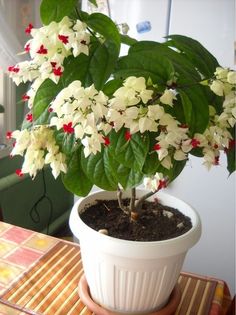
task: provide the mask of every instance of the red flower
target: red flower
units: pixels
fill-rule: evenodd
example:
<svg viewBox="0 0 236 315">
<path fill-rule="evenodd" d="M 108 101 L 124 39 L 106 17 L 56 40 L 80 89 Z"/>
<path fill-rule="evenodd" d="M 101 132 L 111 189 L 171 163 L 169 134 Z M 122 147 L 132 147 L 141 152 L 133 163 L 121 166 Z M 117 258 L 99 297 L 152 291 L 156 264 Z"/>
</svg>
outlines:
<svg viewBox="0 0 236 315">
<path fill-rule="evenodd" d="M 131 140 L 132 136 L 130 132 L 128 131 L 126 131 L 124 136 L 126 141 L 127 141 Z"/>
<path fill-rule="evenodd" d="M 14 66 L 9 66 L 8 69 L 9 72 L 13 72 L 18 73 L 20 69 Z"/>
<path fill-rule="evenodd" d="M 107 137 L 103 137 L 104 143 L 105 146 L 109 146 L 110 144 L 110 139 Z"/>
<path fill-rule="evenodd" d="M 22 97 L 23 102 L 24 101 L 27 101 L 31 98 L 26 94 L 25 93 Z"/>
<path fill-rule="evenodd" d="M 25 51 L 28 52 L 30 51 L 30 44 L 27 44 L 24 48 Z"/>
<path fill-rule="evenodd" d="M 214 165 L 219 165 L 219 156 L 216 156 L 214 161 Z"/>
<path fill-rule="evenodd" d="M 163 188 L 166 188 L 167 186 L 167 181 L 165 180 L 161 180 L 159 181 L 158 190 L 159 190 Z"/>
<path fill-rule="evenodd" d="M 188 125 L 186 124 L 180 124 L 179 127 L 182 128 L 188 128 Z"/>
<path fill-rule="evenodd" d="M 68 42 L 68 36 L 62 35 L 58 35 L 59 40 L 61 40 L 63 44 L 67 44 Z"/>
<path fill-rule="evenodd" d="M 53 68 L 55 68 L 56 64 L 56 62 L 50 62 Z"/>
<path fill-rule="evenodd" d="M 21 169 L 16 169 L 15 173 L 20 177 L 21 177 L 25 174 L 23 174 Z"/>
<path fill-rule="evenodd" d="M 194 138 L 191 140 L 191 144 L 193 148 L 197 148 L 200 144 L 200 141 Z"/>
<path fill-rule="evenodd" d="M 54 111 L 53 110 L 50 106 L 48 109 L 48 113 L 49 111 L 50 113 Z"/>
<path fill-rule="evenodd" d="M 27 121 L 32 122 L 33 120 L 33 116 L 30 112 L 30 114 L 27 114 L 26 119 Z"/>
<path fill-rule="evenodd" d="M 43 46 L 45 45 L 41 45 L 39 50 L 36 52 L 39 54 L 47 54 L 48 50 Z"/>
<path fill-rule="evenodd" d="M 64 73 L 61 71 L 61 67 L 57 67 L 59 68 L 54 68 L 53 71 L 54 75 L 59 76 L 60 76 Z"/>
<path fill-rule="evenodd" d="M 72 122 L 67 123 L 69 124 L 64 124 L 63 127 L 64 132 L 71 134 L 74 133 L 74 128 L 72 126 Z"/>
<path fill-rule="evenodd" d="M 11 139 L 12 137 L 12 132 L 11 131 L 7 131 L 6 134 L 6 139 Z"/>
<path fill-rule="evenodd" d="M 29 35 L 30 34 L 33 27 L 34 26 L 30 23 L 26 29 L 25 28 L 25 33 Z"/>
<path fill-rule="evenodd" d="M 154 145 L 153 148 L 156 152 L 157 151 L 161 149 L 160 143 L 159 145 L 158 143 Z"/>
</svg>

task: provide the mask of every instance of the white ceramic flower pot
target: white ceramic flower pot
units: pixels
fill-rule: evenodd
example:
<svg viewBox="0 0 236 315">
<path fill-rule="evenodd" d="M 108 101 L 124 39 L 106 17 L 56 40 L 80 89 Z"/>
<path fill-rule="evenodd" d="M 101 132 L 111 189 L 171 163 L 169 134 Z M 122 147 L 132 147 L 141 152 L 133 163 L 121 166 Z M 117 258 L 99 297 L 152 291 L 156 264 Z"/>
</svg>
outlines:
<svg viewBox="0 0 236 315">
<path fill-rule="evenodd" d="M 166 304 L 171 293 L 178 279 L 186 253 L 199 239 L 201 234 L 201 225 L 199 217 L 192 207 L 181 200 L 169 195 L 162 193 L 158 193 L 159 200 L 164 204 L 175 207 L 183 213 L 191 218 L 193 227 L 186 233 L 178 237 L 169 240 L 149 242 L 141 242 L 121 240 L 101 234 L 88 227 L 79 217 L 78 212 L 82 212 L 85 206 L 94 202 L 99 199 L 116 199 L 116 192 L 99 191 L 91 194 L 84 198 L 79 199 L 75 204 L 70 215 L 70 228 L 76 239 L 79 239 L 84 270 L 93 300 L 97 303 L 112 311 L 129 314 L 139 314 L 152 312 L 161 308 Z M 137 190 L 137 197 L 142 195 L 147 191 L 143 190 Z M 154 196 L 148 199 L 152 200 Z"/>
</svg>

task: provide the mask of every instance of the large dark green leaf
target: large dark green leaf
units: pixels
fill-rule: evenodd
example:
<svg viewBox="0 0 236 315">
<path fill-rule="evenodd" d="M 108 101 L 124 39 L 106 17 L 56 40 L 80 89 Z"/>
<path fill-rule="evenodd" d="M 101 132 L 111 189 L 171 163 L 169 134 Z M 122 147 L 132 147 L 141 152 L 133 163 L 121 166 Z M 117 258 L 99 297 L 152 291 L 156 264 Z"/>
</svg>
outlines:
<svg viewBox="0 0 236 315">
<path fill-rule="evenodd" d="M 76 6 L 78 0 L 42 0 L 40 7 L 40 14 L 43 24 L 47 25 L 51 23 L 52 21 L 59 22 L 65 16 L 69 16 L 72 12 Z"/>
<path fill-rule="evenodd" d="M 90 15 L 89 15 L 87 19 L 86 18 L 86 23 L 90 29 L 91 28 L 94 31 L 100 34 L 106 39 L 112 41 L 115 45 L 117 50 L 113 52 L 119 55 L 120 43 L 120 35 L 117 28 L 115 24 L 110 18 L 103 14 L 99 13 L 94 13 Z"/>
<path fill-rule="evenodd" d="M 215 71 L 216 67 L 219 66 L 218 62 L 214 56 L 204 47 L 197 41 L 193 39 L 186 36 L 178 35 L 171 35 L 166 38 L 171 39 L 165 43 L 169 46 L 174 47 L 181 51 L 181 53 L 185 54 L 192 63 L 205 77 L 209 77 L 212 76 Z"/>
<path fill-rule="evenodd" d="M 117 186 L 118 182 L 116 180 L 113 175 L 112 169 L 110 165 L 109 159 L 108 152 L 107 148 L 102 148 L 102 151 L 95 154 L 90 154 L 89 157 L 85 158 L 83 151 L 81 154 L 81 163 L 83 170 L 86 175 L 91 181 L 92 182 L 99 187 L 105 190 L 113 191 L 117 189 Z"/>
<path fill-rule="evenodd" d="M 150 176 L 154 175 L 157 171 L 159 166 L 160 166 L 160 162 L 158 158 L 158 154 L 156 152 L 152 152 L 147 154 L 145 162 L 143 168 L 143 172 L 146 176 Z"/>
<path fill-rule="evenodd" d="M 143 51 L 139 51 L 120 58 L 118 63 L 114 74 L 115 78 L 125 79 L 130 76 L 145 77 L 146 79 L 151 78 L 153 82 L 165 85 L 168 80 L 169 80 L 171 75 L 174 71 L 174 69 L 170 61 L 164 56 L 159 55 L 154 52 L 156 51 L 150 50 Z"/>
<path fill-rule="evenodd" d="M 66 174 L 62 175 L 62 179 L 63 183 L 67 189 L 76 195 L 81 196 L 86 196 L 90 191 L 93 185 L 86 175 L 85 174 L 81 166 L 80 155 L 80 151 L 76 151 L 73 155 L 68 164 L 68 169 Z"/>
<path fill-rule="evenodd" d="M 140 41 L 130 47 L 129 51 L 129 55 L 137 54 L 142 55 L 145 53 L 146 56 L 152 55 L 156 58 L 166 60 L 171 63 L 172 71 L 171 69 L 167 72 L 169 76 L 168 79 L 170 79 L 170 74 L 173 75 L 173 73 L 179 75 L 178 79 L 178 83 L 184 84 L 188 84 L 191 82 L 199 82 L 201 78 L 198 73 L 193 67 L 191 63 L 186 56 L 183 55 L 166 46 L 164 43 L 160 43 L 152 41 Z M 161 67 L 158 62 L 157 68 L 160 68 L 155 71 L 166 78 L 165 71 L 160 71 Z M 166 83 L 167 79 L 165 82 Z"/>
<path fill-rule="evenodd" d="M 63 132 L 56 132 L 56 141 L 59 146 L 60 146 L 60 150 L 67 155 L 70 156 L 78 147 L 76 144 L 76 142 L 74 134 L 70 134 Z"/>
<path fill-rule="evenodd" d="M 110 139 L 111 143 L 109 147 L 109 150 L 113 157 L 115 159 L 126 167 L 131 168 L 141 173 L 149 148 L 149 138 L 145 134 L 141 134 L 137 133 L 132 135 L 131 139 L 128 142 L 125 138 L 125 134 L 126 130 L 123 128 L 118 132 L 114 131 L 110 133 Z"/>
<path fill-rule="evenodd" d="M 48 108 L 50 103 L 52 100 L 57 94 L 61 89 L 63 87 L 59 84 L 56 84 L 52 81 L 50 79 L 46 79 L 41 85 L 37 91 L 35 98 L 34 97 L 33 114 L 34 120 L 38 119 L 41 114 Z"/>
<path fill-rule="evenodd" d="M 191 133 L 203 133 L 208 125 L 209 119 L 209 105 L 208 100 L 205 96 L 204 92 L 201 85 L 197 85 L 195 86 L 188 87 L 181 89 L 177 89 L 180 94 L 185 116 L 186 122 L 189 124 Z"/>
<path fill-rule="evenodd" d="M 107 96 L 111 97 L 117 89 L 121 87 L 123 82 L 122 80 L 118 79 L 115 79 L 108 81 L 105 85 L 103 89 L 103 91 Z"/>
<path fill-rule="evenodd" d="M 90 73 L 92 79 L 95 86 L 98 90 L 101 90 L 113 71 L 119 54 L 119 52 L 116 45 L 113 41 L 107 40 L 102 44 L 100 44 L 94 52 L 91 58 L 89 66 L 89 75 Z"/>
<path fill-rule="evenodd" d="M 108 155 L 109 159 L 109 163 L 111 167 L 111 170 L 113 175 L 116 179 L 118 183 L 122 185 L 123 189 L 127 189 L 135 187 L 140 184 L 143 178 L 143 174 L 140 172 L 133 170 L 135 169 L 129 168 L 128 168 L 118 162 L 113 158 L 111 154 Z"/>
<path fill-rule="evenodd" d="M 91 60 L 91 56 L 88 56 L 84 54 L 80 54 L 79 56 L 75 58 L 71 56 L 71 57 L 67 58 L 67 59 L 64 65 L 64 71 L 62 76 L 60 79 L 59 83 L 64 87 L 68 86 L 72 81 L 78 80 L 82 82 L 85 87 L 91 85 L 92 83 L 92 79 L 90 74 L 88 70 L 89 70 L 89 65 Z"/>
</svg>

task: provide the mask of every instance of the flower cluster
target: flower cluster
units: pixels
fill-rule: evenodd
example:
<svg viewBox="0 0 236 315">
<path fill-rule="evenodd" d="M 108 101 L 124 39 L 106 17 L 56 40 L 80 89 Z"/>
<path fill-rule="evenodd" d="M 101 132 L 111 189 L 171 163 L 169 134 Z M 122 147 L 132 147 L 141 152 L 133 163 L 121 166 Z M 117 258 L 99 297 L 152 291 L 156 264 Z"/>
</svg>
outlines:
<svg viewBox="0 0 236 315">
<path fill-rule="evenodd" d="M 25 31 L 33 37 L 25 44 L 25 52 L 29 53 L 31 60 L 26 60 L 8 68 L 9 75 L 18 86 L 21 82 L 34 81 L 30 89 L 25 96 L 25 100 L 29 101 L 28 106 L 29 104 L 30 109 L 33 105 L 34 97 L 38 88 L 47 77 L 57 84 L 64 71 L 63 63 L 65 58 L 71 55 L 75 57 L 82 53 L 88 55 L 89 51 L 90 35 L 86 30 L 86 24 L 79 20 L 73 21 L 67 17 L 64 17 L 59 23 L 53 22 L 46 26 L 36 29 L 30 24 Z"/>
<path fill-rule="evenodd" d="M 54 134 L 53 130 L 52 130 L 46 126 L 39 126 L 30 131 L 26 129 L 19 131 L 18 129 L 10 134 L 9 137 L 15 139 L 14 147 L 11 153 L 11 156 L 18 155 L 24 156 L 24 162 L 20 171 L 20 175 L 27 173 L 34 178 L 39 170 L 43 168 L 45 164 L 50 164 L 52 169 L 52 173 L 55 178 L 62 172 L 67 172 L 66 157 L 64 154 L 59 151 L 59 148 L 55 141 Z"/>
</svg>

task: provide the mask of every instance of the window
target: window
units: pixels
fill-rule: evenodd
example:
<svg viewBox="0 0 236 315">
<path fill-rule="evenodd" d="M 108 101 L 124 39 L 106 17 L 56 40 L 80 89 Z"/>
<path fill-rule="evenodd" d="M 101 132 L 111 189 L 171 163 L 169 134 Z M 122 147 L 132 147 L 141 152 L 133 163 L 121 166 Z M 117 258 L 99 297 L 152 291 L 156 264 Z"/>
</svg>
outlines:
<svg viewBox="0 0 236 315">
<path fill-rule="evenodd" d="M 14 130 L 15 128 L 16 115 L 15 98 L 15 87 L 14 85 L 8 77 L 3 71 L 4 70 L 0 70 L 0 104 L 2 104 L 4 108 L 4 113 L 0 113 L 0 158 L 5 156 L 9 154 L 10 150 L 6 140 L 6 132 L 9 130 Z"/>
<path fill-rule="evenodd" d="M 13 130 L 20 125 L 23 119 L 23 114 L 25 110 L 23 104 L 17 104 L 17 99 L 21 99 L 18 95 L 22 89 L 22 87 L 16 87 L 14 83 L 9 78 L 6 72 L 9 65 L 14 65 L 28 56 L 19 56 L 18 53 L 23 51 L 25 43 L 28 39 L 24 31 L 30 22 L 36 27 L 39 22 L 39 7 L 40 1 L 36 0 L 0 0 L 0 103 L 4 108 L 4 113 L 0 113 L 0 158 L 8 155 L 11 149 L 8 145 L 6 138 L 6 132 Z"/>
</svg>

